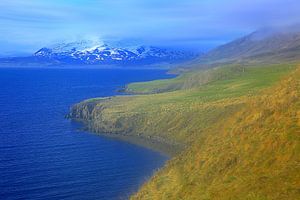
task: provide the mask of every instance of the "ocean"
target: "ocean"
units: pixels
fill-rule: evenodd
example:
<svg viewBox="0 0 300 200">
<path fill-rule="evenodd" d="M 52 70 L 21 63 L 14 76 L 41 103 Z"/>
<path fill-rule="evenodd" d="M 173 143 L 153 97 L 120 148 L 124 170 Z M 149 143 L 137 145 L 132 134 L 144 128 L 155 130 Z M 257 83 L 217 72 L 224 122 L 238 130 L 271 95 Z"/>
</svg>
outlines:
<svg viewBox="0 0 300 200">
<path fill-rule="evenodd" d="M 145 81 L 171 77 L 162 70 L 133 70 L 111 69 L 69 69 L 15 68 L 0 68 L 0 200 L 15 200 L 19 199 L 34 200 L 38 199 L 49 200 L 56 199 L 89 200 L 126 199 L 140 187 L 157 169 L 163 165 L 168 158 L 164 155 L 149 149 L 122 141 L 82 131 L 81 125 L 64 118 L 69 111 L 71 105 L 89 98 L 117 95 L 117 90 L 129 82 Z"/>
</svg>

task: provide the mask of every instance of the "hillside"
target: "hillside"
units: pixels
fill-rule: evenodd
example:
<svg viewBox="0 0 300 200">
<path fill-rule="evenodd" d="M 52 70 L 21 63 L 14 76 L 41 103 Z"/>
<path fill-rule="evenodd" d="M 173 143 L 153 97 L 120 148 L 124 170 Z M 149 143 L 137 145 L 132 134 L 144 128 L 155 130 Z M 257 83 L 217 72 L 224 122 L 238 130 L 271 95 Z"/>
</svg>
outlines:
<svg viewBox="0 0 300 200">
<path fill-rule="evenodd" d="M 171 85 L 172 87 L 177 84 L 178 88 L 166 89 L 163 93 L 129 96 L 118 96 L 109 98 L 88 100 L 73 106 L 70 116 L 74 119 L 85 122 L 89 129 L 96 132 L 141 138 L 167 144 L 184 150 L 177 154 L 132 198 L 137 199 L 295 199 L 299 194 L 299 158 L 299 117 L 299 91 L 300 69 L 294 64 L 281 64 L 265 66 L 249 66 L 229 65 L 222 68 L 206 70 L 200 72 L 181 75 L 177 78 L 165 81 L 137 84 L 129 87 L 131 92 L 144 93 L 157 93 L 161 86 Z"/>
<path fill-rule="evenodd" d="M 184 67 L 188 66 L 191 68 L 205 68 L 209 65 L 215 66 L 216 64 L 225 63 L 241 63 L 246 64 L 261 63 L 276 64 L 274 63 L 291 62 L 296 61 L 300 59 L 299 51 L 300 49 L 300 26 L 298 25 L 288 27 L 280 28 L 266 28 L 258 30 L 250 34 L 218 47 L 200 56 L 194 60 L 186 63 Z"/>
<path fill-rule="evenodd" d="M 160 144 L 150 146 L 158 150 L 165 151 L 161 146 L 166 146 L 171 149 L 172 159 L 148 181 L 132 199 L 184 199 L 207 200 L 211 199 L 258 200 L 288 199 L 293 200 L 300 196 L 299 158 L 300 110 L 299 98 L 300 82 L 299 54 L 300 42 L 299 28 L 292 31 L 280 30 L 261 30 L 217 48 L 189 63 L 176 78 L 129 84 L 126 88 L 126 92 L 136 95 L 119 96 L 87 100 L 72 107 L 70 117 L 83 123 L 92 131 L 110 136 L 122 136 L 119 138 L 138 138 L 144 141 Z"/>
<path fill-rule="evenodd" d="M 245 69 L 250 66 L 233 64 L 231 65 L 223 65 L 220 67 L 216 67 L 211 69 L 203 70 L 198 70 L 193 69 L 179 75 L 175 78 L 171 79 L 157 80 L 146 82 L 141 82 L 128 84 L 125 91 L 129 93 L 138 94 L 144 94 L 157 93 L 173 91 L 178 90 L 188 89 L 198 87 L 215 81 L 222 80 L 233 78 L 239 76 L 244 73 Z"/>
<path fill-rule="evenodd" d="M 226 99 L 206 105 L 211 113 L 222 112 L 219 116 L 215 115 L 213 123 L 205 127 L 203 123 L 199 125 L 198 137 L 190 148 L 173 159 L 147 183 L 141 189 L 132 199 L 226 199 L 246 199 L 250 200 L 285 199 L 298 199 L 300 183 L 299 166 L 300 106 L 299 101 L 300 81 L 300 67 L 298 69 L 272 87 L 263 91 L 260 95 L 248 96 L 235 99 Z M 209 123 L 212 118 L 207 118 Z"/>
</svg>

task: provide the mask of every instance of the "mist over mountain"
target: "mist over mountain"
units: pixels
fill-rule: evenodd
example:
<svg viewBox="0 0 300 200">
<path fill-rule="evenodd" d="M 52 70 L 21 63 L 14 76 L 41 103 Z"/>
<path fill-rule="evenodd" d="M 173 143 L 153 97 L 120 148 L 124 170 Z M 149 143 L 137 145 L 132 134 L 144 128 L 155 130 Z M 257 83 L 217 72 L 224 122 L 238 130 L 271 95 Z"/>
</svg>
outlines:
<svg viewBox="0 0 300 200">
<path fill-rule="evenodd" d="M 264 28 L 256 31 L 250 34 L 218 47 L 212 50 L 207 53 L 200 56 L 191 63 L 193 65 L 204 65 L 217 63 L 244 62 L 267 62 L 293 61 L 300 60 L 299 50 L 300 50 L 300 25 L 294 25 L 294 26 L 275 28 Z"/>
</svg>

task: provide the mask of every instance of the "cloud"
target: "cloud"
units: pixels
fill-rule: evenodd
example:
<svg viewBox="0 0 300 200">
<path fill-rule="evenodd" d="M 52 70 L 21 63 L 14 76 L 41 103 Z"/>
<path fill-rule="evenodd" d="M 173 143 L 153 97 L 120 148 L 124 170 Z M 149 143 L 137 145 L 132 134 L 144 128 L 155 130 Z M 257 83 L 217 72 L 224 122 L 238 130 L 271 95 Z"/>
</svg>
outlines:
<svg viewBox="0 0 300 200">
<path fill-rule="evenodd" d="M 300 2 L 296 0 L 254 0 L 250 1 L 243 1 L 237 2 L 226 7 L 223 15 L 228 22 L 230 22 L 236 26 L 243 26 L 241 27 L 250 26 L 255 28 L 259 27 L 270 26 L 286 26 L 292 24 L 299 23 L 300 19 Z"/>
<path fill-rule="evenodd" d="M 264 26 L 285 25 L 300 22 L 300 4 L 298 0 L 220 0 L 151 0 L 53 0 L 1 0 L 0 5 L 0 52 L 9 51 L 27 46 L 28 52 L 41 46 L 46 45 L 58 40 L 71 39 L 83 37 L 99 37 L 105 39 L 136 39 L 148 43 L 153 43 L 169 45 L 175 44 L 182 45 L 186 44 L 190 46 L 194 43 L 196 48 L 212 47 L 230 40 Z"/>
</svg>

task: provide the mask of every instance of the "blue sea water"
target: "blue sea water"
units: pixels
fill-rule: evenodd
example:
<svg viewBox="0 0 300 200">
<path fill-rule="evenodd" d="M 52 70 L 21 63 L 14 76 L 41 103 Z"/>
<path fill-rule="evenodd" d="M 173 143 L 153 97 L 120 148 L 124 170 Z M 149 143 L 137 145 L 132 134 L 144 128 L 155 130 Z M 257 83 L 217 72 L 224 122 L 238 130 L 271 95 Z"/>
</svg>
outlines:
<svg viewBox="0 0 300 200">
<path fill-rule="evenodd" d="M 116 95 L 116 90 L 127 83 L 169 77 L 164 71 L 156 70 L 71 69 L 33 69 L 0 68 L 0 196 L 0 200 L 33 199 L 56 199 L 88 200 L 97 199 L 125 199 L 139 188 L 139 186 L 149 178 L 155 170 L 163 165 L 167 157 L 151 150 L 121 141 L 100 136 L 85 132 L 79 130 L 79 125 L 64 118 L 72 104 L 88 98 Z"/>
</svg>

